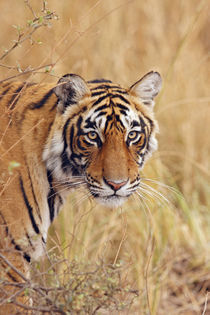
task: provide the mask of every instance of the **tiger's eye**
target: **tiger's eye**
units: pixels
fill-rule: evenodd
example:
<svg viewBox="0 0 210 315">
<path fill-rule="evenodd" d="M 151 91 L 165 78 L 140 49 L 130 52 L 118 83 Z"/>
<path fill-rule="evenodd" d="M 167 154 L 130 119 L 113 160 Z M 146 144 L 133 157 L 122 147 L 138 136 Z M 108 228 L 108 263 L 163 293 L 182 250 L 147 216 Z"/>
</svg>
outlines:
<svg viewBox="0 0 210 315">
<path fill-rule="evenodd" d="M 95 131 L 91 131 L 87 133 L 88 138 L 91 140 L 96 140 L 98 136 L 96 132 Z"/>
<path fill-rule="evenodd" d="M 130 133 L 129 131 L 128 138 L 128 139 L 132 141 L 137 139 L 140 135 L 140 132 L 136 131 L 131 131 Z"/>
</svg>

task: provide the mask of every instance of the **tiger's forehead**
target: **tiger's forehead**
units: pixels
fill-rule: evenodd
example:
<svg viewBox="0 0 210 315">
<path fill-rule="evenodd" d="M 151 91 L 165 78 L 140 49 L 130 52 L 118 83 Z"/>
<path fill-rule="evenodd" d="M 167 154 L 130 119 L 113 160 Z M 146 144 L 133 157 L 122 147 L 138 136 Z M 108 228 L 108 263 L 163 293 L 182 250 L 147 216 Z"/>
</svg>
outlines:
<svg viewBox="0 0 210 315">
<path fill-rule="evenodd" d="M 86 128 L 97 128 L 108 130 L 110 126 L 115 125 L 119 129 L 125 129 L 131 126 L 134 120 L 139 120 L 137 111 L 134 105 L 131 101 L 130 96 L 128 91 L 120 86 L 107 80 L 96 80 L 88 82 L 88 86 L 91 92 L 91 103 L 87 113 L 84 115 L 83 126 Z"/>
<path fill-rule="evenodd" d="M 93 97 L 102 95 L 107 93 L 111 95 L 113 95 L 117 93 L 128 95 L 128 94 L 127 90 L 123 88 L 118 84 L 111 82 L 113 81 L 102 79 L 98 79 L 96 80 L 88 81 L 88 86 L 91 92 L 91 96 Z"/>
</svg>

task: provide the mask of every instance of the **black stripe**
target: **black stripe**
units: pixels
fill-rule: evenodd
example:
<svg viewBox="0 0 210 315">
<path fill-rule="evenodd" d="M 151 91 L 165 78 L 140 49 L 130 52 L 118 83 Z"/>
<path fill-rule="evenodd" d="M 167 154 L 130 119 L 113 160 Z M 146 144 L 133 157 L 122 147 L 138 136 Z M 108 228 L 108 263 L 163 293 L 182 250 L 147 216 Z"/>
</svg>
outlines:
<svg viewBox="0 0 210 315">
<path fill-rule="evenodd" d="M 50 133 L 53 123 L 54 122 L 51 122 L 48 127 L 48 135 Z"/>
<path fill-rule="evenodd" d="M 106 132 L 106 131 L 108 127 L 109 122 L 112 120 L 112 116 L 110 115 L 108 115 L 106 121 L 104 131 L 105 134 Z"/>
<path fill-rule="evenodd" d="M 70 131 L 70 144 L 71 152 L 73 152 L 73 146 L 74 132 L 74 125 L 72 125 Z"/>
<path fill-rule="evenodd" d="M 121 104 L 117 103 L 116 105 L 118 105 L 116 106 L 126 111 L 130 110 L 125 106 Z"/>
<path fill-rule="evenodd" d="M 24 84 L 21 84 L 13 93 L 13 94 L 10 100 L 9 101 L 9 108 L 10 110 L 14 109 L 14 108 L 20 97 L 21 93 L 20 93 L 24 86 Z M 11 103 L 11 107 L 10 105 Z"/>
<path fill-rule="evenodd" d="M 32 193 L 36 206 L 37 213 L 41 222 L 42 222 L 41 214 L 38 202 L 37 201 L 34 190 L 31 177 L 30 175 L 30 171 L 28 165 L 27 166 L 28 174 L 30 182 L 30 185 Z"/>
<path fill-rule="evenodd" d="M 81 142 L 79 138 L 77 140 L 77 146 L 81 151 L 85 151 L 86 149 Z M 86 141 L 86 143 L 89 147 L 90 146 L 94 144 L 90 144 L 90 143 Z"/>
<path fill-rule="evenodd" d="M 47 172 L 47 176 L 49 184 L 50 189 L 48 195 L 47 200 L 49 209 L 50 221 L 52 222 L 54 218 L 55 214 L 55 208 L 54 206 L 56 194 L 53 188 L 52 182 L 53 180 L 51 173 L 48 169 Z"/>
<path fill-rule="evenodd" d="M 138 152 L 140 154 L 141 153 L 143 148 L 144 148 L 147 143 L 147 138 L 145 134 L 146 133 L 143 133 L 144 137 L 144 141 L 143 142 L 140 146 L 139 148 L 140 148 Z M 139 139 L 138 141 L 132 143 L 138 145 Z"/>
<path fill-rule="evenodd" d="M 17 245 L 13 237 L 9 231 L 6 220 L 5 219 L 2 213 L 0 213 L 1 217 L 2 217 L 3 223 L 6 227 L 5 229 L 6 231 L 6 236 L 10 238 L 11 242 L 14 246 L 16 250 L 21 251 L 23 253 L 23 257 L 29 262 L 31 261 L 31 257 L 25 252 L 23 251 L 19 245 Z"/>
<path fill-rule="evenodd" d="M 122 110 L 120 110 L 120 113 L 125 116 L 127 116 L 127 115 L 126 111 Z"/>
<path fill-rule="evenodd" d="M 31 259 L 31 258 L 27 253 L 22 250 L 20 246 L 16 244 L 14 240 L 12 238 L 12 243 L 17 251 L 18 251 L 22 252 L 23 256 L 26 261 L 30 263 Z"/>
<path fill-rule="evenodd" d="M 123 123 L 120 119 L 120 117 L 117 113 L 115 116 L 117 123 L 118 121 L 123 128 L 124 130 L 125 128 L 125 127 Z M 117 128 L 118 130 L 120 129 L 118 128 Z"/>
<path fill-rule="evenodd" d="M 109 97 L 110 96 L 106 95 L 104 96 L 103 96 L 97 99 L 92 105 L 92 107 L 97 105 L 105 99 Z"/>
<path fill-rule="evenodd" d="M 99 90 L 101 91 L 91 93 L 91 95 L 92 97 L 101 95 L 102 94 L 106 93 L 106 91 L 104 90 Z"/>
<path fill-rule="evenodd" d="M 44 106 L 47 101 L 54 92 L 53 93 L 53 89 L 52 89 L 48 91 L 42 99 L 35 103 L 31 103 L 29 106 L 29 107 L 31 110 L 38 109 Z"/>
<path fill-rule="evenodd" d="M 113 93 L 119 93 L 123 94 L 128 95 L 128 92 L 127 91 L 119 90 L 119 88 L 118 86 L 118 90 L 114 90 Z"/>
<path fill-rule="evenodd" d="M 20 186 L 23 196 L 24 201 L 28 210 L 28 213 L 34 230 L 38 235 L 40 232 L 33 215 L 33 209 L 30 204 L 27 197 L 24 189 L 23 182 L 21 177 L 19 177 Z"/>
<path fill-rule="evenodd" d="M 144 129 L 144 125 L 145 125 L 143 120 L 139 115 L 140 122 L 136 121 L 138 120 L 133 120 L 132 123 L 131 127 L 133 128 L 134 127 L 138 127 L 142 126 Z"/>
<path fill-rule="evenodd" d="M 66 135 L 68 126 L 70 123 L 70 119 L 69 117 L 65 124 L 63 128 L 63 132 L 62 135 L 64 143 L 64 150 L 62 151 L 65 151 L 67 146 L 67 144 Z"/>
<path fill-rule="evenodd" d="M 83 119 L 80 115 L 77 120 L 77 123 L 76 123 L 78 130 L 78 134 L 81 130 L 81 126 Z"/>
<path fill-rule="evenodd" d="M 3 223 L 5 226 L 6 236 L 9 236 L 9 232 L 8 228 L 7 223 L 2 213 L 0 211 L 0 215 L 3 221 Z"/>
<path fill-rule="evenodd" d="M 103 79 L 96 79 L 88 81 L 86 82 L 91 84 L 92 82 L 92 84 L 99 83 L 104 83 L 102 82 L 107 83 L 112 83 L 112 81 L 110 80 L 105 79 L 101 78 Z"/>
<path fill-rule="evenodd" d="M 15 250 L 22 252 L 24 259 L 28 262 L 32 261 L 31 260 L 31 258 L 27 253 L 23 251 L 21 247 L 17 244 L 16 243 L 14 239 L 12 238 L 11 242 L 14 246 Z M 11 238 L 11 235 L 10 236 Z"/>
<path fill-rule="evenodd" d="M 113 98 L 119 98 L 120 99 L 127 104 L 131 105 L 130 104 L 130 103 L 125 97 L 120 94 L 116 94 L 111 97 Z"/>
<path fill-rule="evenodd" d="M 104 116 L 108 113 L 104 111 L 99 112 L 101 113 L 97 113 L 99 114 L 95 117 L 97 118 L 101 116 Z"/>
<path fill-rule="evenodd" d="M 140 124 L 142 128 L 143 129 L 144 129 L 146 125 L 143 118 L 139 115 Z M 144 116 L 142 113 L 143 117 L 144 117 Z"/>
<path fill-rule="evenodd" d="M 148 138 L 148 146 L 149 144 L 150 135 L 151 135 L 154 128 L 154 122 L 148 117 L 142 113 L 143 117 L 147 120 L 150 126 L 150 130 Z M 141 119 L 141 123 L 144 124 L 144 129 L 149 127 L 147 126 L 149 125 L 146 125 L 143 121 L 143 119 L 139 118 Z"/>
<path fill-rule="evenodd" d="M 80 175 L 80 165 L 77 165 L 79 164 L 75 161 L 75 157 L 76 158 L 81 160 L 82 155 L 80 153 L 79 155 L 74 152 L 73 144 L 74 136 L 74 125 L 72 125 L 70 131 L 70 144 L 71 154 L 70 158 L 71 162 L 69 160 L 69 167 L 71 168 L 72 176 L 76 176 Z M 78 122 L 77 123 L 78 125 Z"/>
<path fill-rule="evenodd" d="M 10 90 L 11 86 L 9 87 L 2 92 L 0 96 L 0 99 L 2 99 L 5 94 Z"/>
<path fill-rule="evenodd" d="M 79 154 L 79 155 L 74 152 L 73 144 L 74 136 L 74 126 L 71 126 L 70 135 L 70 145 L 71 153 L 71 157 L 70 157 L 72 161 L 73 161 L 76 166 L 77 166 L 79 165 L 75 162 L 75 158 L 79 158 L 79 159 L 81 158 L 81 154 Z M 72 167 L 73 167 L 72 163 L 71 166 Z"/>
<path fill-rule="evenodd" d="M 8 275 L 10 279 L 14 282 L 18 283 L 19 281 L 9 272 L 7 272 L 7 277 Z"/>
<path fill-rule="evenodd" d="M 86 119 L 85 124 L 85 128 L 96 128 L 96 122 L 95 121 L 91 121 L 90 118 L 90 117 Z"/>
<path fill-rule="evenodd" d="M 120 94 L 121 93 L 121 89 L 122 89 L 120 86 L 116 85 L 109 85 L 101 84 L 103 85 L 99 85 L 95 87 L 90 88 L 91 91 L 93 91 L 101 89 L 107 90 L 108 89 L 115 89 L 120 90 Z M 127 95 L 127 92 L 126 93 Z"/>
<path fill-rule="evenodd" d="M 53 105 L 50 110 L 50 112 L 54 110 L 56 108 L 58 104 L 58 100 L 56 100 L 56 101 Z"/>
<path fill-rule="evenodd" d="M 33 250 L 35 250 L 35 249 L 31 241 L 29 234 L 25 231 L 26 236 L 30 245 Z"/>
<path fill-rule="evenodd" d="M 8 265 L 6 265 L 1 262 L 1 264 L 5 270 L 5 271 L 5 272 L 10 279 L 14 282 L 20 282 L 8 271 L 6 271 L 8 268 Z"/>
<path fill-rule="evenodd" d="M 94 114 L 95 113 L 104 109 L 107 109 L 108 108 L 107 104 L 103 105 L 102 105 L 98 107 L 96 107 L 98 108 L 94 110 Z"/>
<path fill-rule="evenodd" d="M 64 143 L 64 148 L 62 153 L 61 156 L 62 165 L 61 166 L 63 171 L 66 172 L 70 165 L 70 163 L 66 150 L 67 146 L 67 142 L 66 135 L 68 126 L 70 122 L 70 117 L 66 122 L 63 129 L 63 133 L 62 135 Z"/>
<path fill-rule="evenodd" d="M 144 116 L 148 121 L 150 125 L 151 129 L 150 135 L 154 127 L 154 122 L 148 117 L 144 115 Z"/>
<path fill-rule="evenodd" d="M 94 145 L 94 144 L 89 142 L 84 139 L 83 141 L 86 145 L 90 147 Z"/>
</svg>

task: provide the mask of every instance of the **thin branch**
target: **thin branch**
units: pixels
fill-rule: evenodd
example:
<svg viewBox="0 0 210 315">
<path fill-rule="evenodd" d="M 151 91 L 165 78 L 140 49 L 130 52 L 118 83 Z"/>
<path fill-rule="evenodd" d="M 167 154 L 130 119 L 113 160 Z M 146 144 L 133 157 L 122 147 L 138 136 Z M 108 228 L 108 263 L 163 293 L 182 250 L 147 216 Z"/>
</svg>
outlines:
<svg viewBox="0 0 210 315">
<path fill-rule="evenodd" d="M 59 313 L 65 315 L 66 313 L 58 308 L 57 307 L 53 307 L 53 305 L 51 308 L 49 307 L 38 306 L 38 307 L 26 305 L 16 301 L 15 301 L 12 303 L 22 308 L 23 309 L 28 310 L 32 310 L 41 312 L 45 313 L 46 312 L 54 312 Z"/>
<path fill-rule="evenodd" d="M 14 295 L 9 296 L 2 301 L 1 300 L 0 306 L 6 304 L 4 303 L 8 303 L 8 301 L 14 302 L 12 301 L 14 301 L 14 297 L 15 298 L 21 294 L 23 291 L 24 293 L 25 287 L 24 287 L 22 288 L 18 291 L 13 294 Z"/>
<path fill-rule="evenodd" d="M 31 73 L 44 68 L 49 67 L 53 68 L 55 64 L 56 63 L 50 63 L 52 64 L 48 64 L 41 66 L 40 66 L 36 68 L 27 69 L 25 70 L 21 73 L 19 73 L 15 75 L 8 77 L 2 80 L 0 80 L 0 83 L 16 78 L 25 74 Z"/>
<path fill-rule="evenodd" d="M 208 297 L 209 293 L 208 291 L 206 294 L 204 308 L 202 314 L 203 315 L 207 314 L 206 313 L 208 301 Z"/>
<path fill-rule="evenodd" d="M 37 18 L 37 16 L 35 12 L 29 2 L 29 0 L 25 0 L 25 3 L 31 12 L 35 19 Z"/>
<path fill-rule="evenodd" d="M 0 55 L 0 60 L 2 60 L 9 54 L 17 47 L 27 40 L 30 39 L 32 40 L 32 36 L 40 27 L 49 25 L 49 20 L 56 19 L 58 18 L 55 12 L 51 12 L 47 10 L 46 9 L 46 4 L 44 0 L 43 4 L 44 12 L 43 10 L 41 11 L 45 13 L 45 15 L 41 15 L 37 16 L 33 9 L 28 0 L 25 0 L 25 4 L 27 5 L 29 9 L 32 13 L 34 19 L 30 21 L 26 27 L 27 28 L 23 30 L 19 27 L 15 27 L 17 28 L 18 36 L 16 40 L 14 40 L 14 44 L 9 49 L 5 50 L 5 51 L 1 57 Z"/>
<path fill-rule="evenodd" d="M 5 256 L 0 253 L 0 257 L 9 267 L 21 277 L 24 281 L 28 283 L 29 280 L 25 277 L 23 273 L 18 270 L 14 265 L 13 267 L 13 263 L 12 265 Z"/>
<path fill-rule="evenodd" d="M 15 70 L 19 67 L 14 66 L 10 66 L 3 64 L 0 63 L 0 67 L 6 68 L 11 70 Z"/>
</svg>

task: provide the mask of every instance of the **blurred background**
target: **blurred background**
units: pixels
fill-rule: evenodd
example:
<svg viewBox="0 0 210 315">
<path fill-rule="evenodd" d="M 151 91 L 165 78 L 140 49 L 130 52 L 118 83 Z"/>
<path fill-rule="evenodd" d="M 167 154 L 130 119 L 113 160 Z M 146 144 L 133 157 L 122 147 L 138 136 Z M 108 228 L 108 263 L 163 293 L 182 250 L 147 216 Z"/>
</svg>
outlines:
<svg viewBox="0 0 210 315">
<path fill-rule="evenodd" d="M 68 73 L 76 73 L 88 80 L 95 78 L 106 78 L 128 87 L 138 80 L 147 72 L 154 70 L 159 71 L 163 79 L 163 88 L 157 100 L 155 110 L 160 129 L 158 137 L 159 149 L 147 163 L 142 174 L 143 182 L 149 186 L 142 199 L 137 195 L 118 210 L 103 208 L 87 198 L 84 192 L 72 192 L 68 204 L 51 229 L 49 239 L 49 247 L 54 247 L 69 259 L 76 258 L 83 261 L 94 262 L 99 259 L 112 263 L 120 262 L 126 266 L 122 276 L 135 289 L 139 290 L 139 295 L 125 314 L 210 314 L 210 296 L 207 292 L 210 288 L 210 146 L 210 58 L 210 1 L 184 0 L 153 0 L 147 1 L 129 0 L 102 1 L 92 0 L 54 0 L 46 1 L 36 0 L 26 1 L 0 0 L 1 24 L 0 47 L 0 81 L 9 78 L 42 82 L 56 82 L 61 75 Z"/>
</svg>

